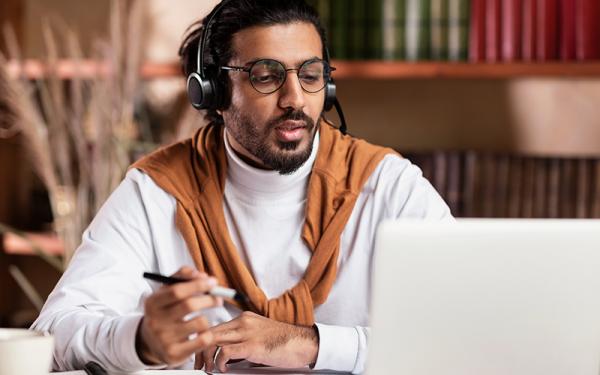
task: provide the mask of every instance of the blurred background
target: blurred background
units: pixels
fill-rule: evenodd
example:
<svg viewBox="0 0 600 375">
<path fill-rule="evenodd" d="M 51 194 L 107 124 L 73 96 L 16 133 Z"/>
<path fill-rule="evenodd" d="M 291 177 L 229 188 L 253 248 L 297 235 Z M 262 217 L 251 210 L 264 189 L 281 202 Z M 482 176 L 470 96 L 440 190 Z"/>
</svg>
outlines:
<svg viewBox="0 0 600 375">
<path fill-rule="evenodd" d="M 328 33 L 339 97 L 352 135 L 394 148 L 418 164 L 458 217 L 600 217 L 600 2 L 592 0 L 310 0 L 321 15 Z M 188 106 L 176 53 L 187 27 L 210 11 L 217 0 L 1 0 L 0 5 L 0 217 L 0 326 L 28 326 L 61 274 L 91 218 L 117 184 L 132 161 L 162 145 L 186 138 L 204 123 L 203 117 Z M 339 124 L 335 112 L 325 115 Z"/>
</svg>

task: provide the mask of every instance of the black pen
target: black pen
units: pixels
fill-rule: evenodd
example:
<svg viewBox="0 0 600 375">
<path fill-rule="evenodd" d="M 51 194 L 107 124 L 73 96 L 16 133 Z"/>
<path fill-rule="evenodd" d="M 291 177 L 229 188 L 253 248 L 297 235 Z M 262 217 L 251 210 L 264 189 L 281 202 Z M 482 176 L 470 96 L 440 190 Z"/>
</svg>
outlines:
<svg viewBox="0 0 600 375">
<path fill-rule="evenodd" d="M 108 374 L 106 370 L 101 366 L 97 363 L 93 361 L 88 361 L 90 362 L 87 362 L 83 369 L 87 375 L 106 375 Z"/>
<path fill-rule="evenodd" d="M 213 296 L 226 298 L 231 299 L 239 303 L 244 309 L 248 309 L 250 305 L 249 300 L 245 295 L 233 289 L 223 287 L 219 286 L 212 287 L 208 293 Z M 143 277 L 147 279 L 165 284 L 170 285 L 183 282 L 190 281 L 189 279 L 178 278 L 149 272 L 144 272 Z"/>
</svg>

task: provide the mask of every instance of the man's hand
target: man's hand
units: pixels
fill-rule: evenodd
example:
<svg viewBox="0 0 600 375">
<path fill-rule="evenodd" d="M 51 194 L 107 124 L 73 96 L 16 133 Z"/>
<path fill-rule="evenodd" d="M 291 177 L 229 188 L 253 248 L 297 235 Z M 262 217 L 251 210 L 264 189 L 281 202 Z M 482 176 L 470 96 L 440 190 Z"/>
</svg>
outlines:
<svg viewBox="0 0 600 375">
<path fill-rule="evenodd" d="M 138 328 L 136 339 L 136 348 L 138 355 L 142 361 L 148 364 L 166 364 L 171 366 L 178 365 L 186 361 L 193 353 L 198 352 L 214 345 L 212 333 L 208 330 L 209 324 L 205 317 L 199 315 L 191 318 L 187 316 L 191 313 L 198 312 L 204 309 L 222 305 L 222 299 L 205 294 L 218 282 L 214 279 L 189 267 L 182 267 L 174 276 L 190 280 L 190 281 L 162 287 L 145 300 L 145 314 Z"/>
<path fill-rule="evenodd" d="M 272 320 L 250 312 L 243 312 L 239 317 L 210 329 L 214 339 L 214 346 L 202 352 L 201 357 L 197 363 L 201 368 L 204 363 L 206 371 L 214 371 L 215 364 L 221 373 L 227 370 L 226 364 L 229 360 L 244 359 L 254 363 L 285 368 L 295 368 L 304 367 L 315 363 L 318 351 L 318 339 L 316 328 L 293 325 Z M 215 359 L 214 358 L 218 346 L 220 348 Z"/>
</svg>

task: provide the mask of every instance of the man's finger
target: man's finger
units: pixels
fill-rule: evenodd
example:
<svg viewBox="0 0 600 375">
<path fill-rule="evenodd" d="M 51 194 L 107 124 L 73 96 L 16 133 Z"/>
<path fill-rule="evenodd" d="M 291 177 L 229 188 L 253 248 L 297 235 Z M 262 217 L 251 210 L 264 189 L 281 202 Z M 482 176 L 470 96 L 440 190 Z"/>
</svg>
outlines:
<svg viewBox="0 0 600 375">
<path fill-rule="evenodd" d="M 202 352 L 202 356 L 205 366 L 205 370 L 208 372 L 213 372 L 215 368 L 215 364 L 214 360 L 215 354 L 217 351 L 217 346 L 212 346 Z"/>
<path fill-rule="evenodd" d="M 150 296 L 155 307 L 161 307 L 165 308 L 175 304 L 187 298 L 208 293 L 213 287 L 217 285 L 217 280 L 210 277 L 203 278 L 202 276 L 189 281 L 183 282 L 168 286 L 164 286 L 157 290 L 154 294 Z"/>
<path fill-rule="evenodd" d="M 229 360 L 236 359 L 247 359 L 249 355 L 249 347 L 247 343 L 241 343 L 237 344 L 222 346 L 218 354 L 217 354 L 215 363 L 220 372 L 226 372 L 227 368 L 226 364 Z"/>
<path fill-rule="evenodd" d="M 173 277 L 181 278 L 190 279 L 197 277 L 206 276 L 206 273 L 202 273 L 195 269 L 189 266 L 182 266 L 178 271 L 171 275 Z"/>
<path fill-rule="evenodd" d="M 197 370 L 202 370 L 202 369 L 205 364 L 203 357 L 203 352 L 198 352 L 195 354 L 194 369 Z"/>
<path fill-rule="evenodd" d="M 194 339 L 185 341 L 174 345 L 174 352 L 179 353 L 182 357 L 187 358 L 193 354 L 205 350 L 214 345 L 213 338 L 212 334 L 208 331 L 204 331 L 206 332 L 199 333 Z"/>
<path fill-rule="evenodd" d="M 170 321 L 177 322 L 182 321 L 184 317 L 185 317 L 191 313 L 198 312 L 202 310 L 218 306 L 222 306 L 222 300 L 221 298 L 208 295 L 200 295 L 187 298 L 167 308 L 163 309 L 162 313 L 167 316 Z"/>
<path fill-rule="evenodd" d="M 246 341 L 247 336 L 247 332 L 238 327 L 233 328 L 216 330 L 211 328 L 213 333 L 216 344 L 221 346 L 231 344 L 238 343 Z"/>
<path fill-rule="evenodd" d="M 190 335 L 194 334 L 198 334 L 202 332 L 207 331 L 210 327 L 208 320 L 203 316 L 197 316 L 189 321 L 174 326 L 171 332 L 175 340 L 180 342 L 187 341 Z M 213 338 L 214 341 L 214 335 Z"/>
</svg>

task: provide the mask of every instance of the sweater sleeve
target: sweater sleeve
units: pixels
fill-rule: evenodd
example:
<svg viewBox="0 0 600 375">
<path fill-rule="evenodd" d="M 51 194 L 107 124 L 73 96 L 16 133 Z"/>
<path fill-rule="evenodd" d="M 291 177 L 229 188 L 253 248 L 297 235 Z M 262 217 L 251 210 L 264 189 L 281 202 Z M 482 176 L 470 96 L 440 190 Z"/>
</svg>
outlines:
<svg viewBox="0 0 600 375">
<path fill-rule="evenodd" d="M 364 372 L 365 368 L 367 349 L 367 340 L 370 332 L 370 328 L 361 326 L 349 327 L 322 324 L 316 323 L 319 335 L 319 349 L 317 359 L 314 368 L 316 370 L 330 370 L 346 372 L 357 374 Z"/>
<path fill-rule="evenodd" d="M 143 313 L 143 299 L 153 291 L 150 286 L 141 276 L 143 271 L 154 269 L 153 242 L 147 214 L 138 184 L 129 176 L 140 172 L 135 171 L 130 173 L 105 203 L 83 235 L 82 243 L 75 253 L 68 268 L 46 302 L 40 315 L 30 329 L 51 333 L 55 337 L 54 370 L 67 370 L 80 369 L 89 361 L 96 361 L 106 366 L 108 370 L 135 371 L 147 368 L 138 357 L 135 348 L 135 338 L 138 326 Z"/>
</svg>

